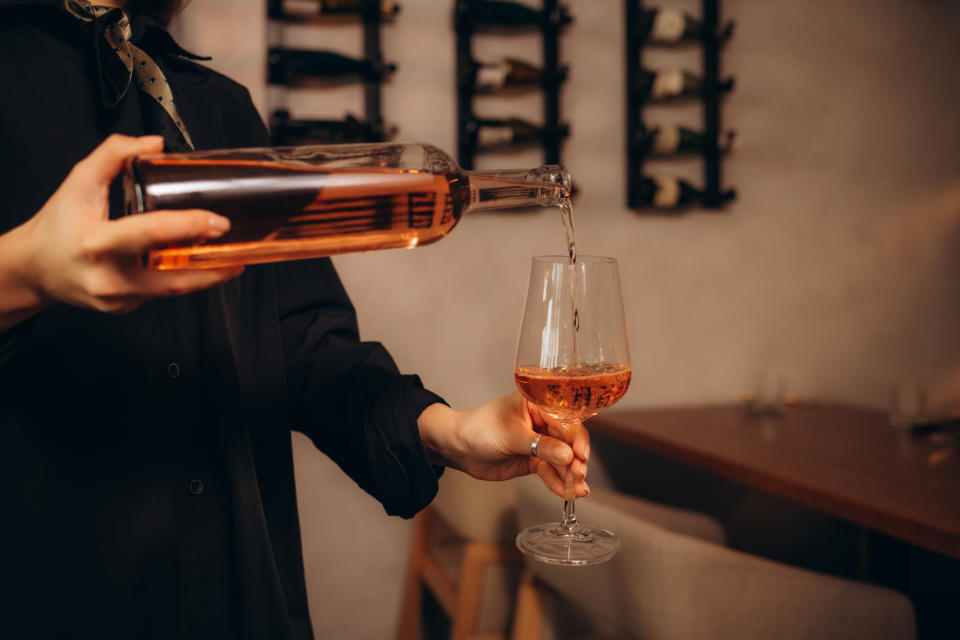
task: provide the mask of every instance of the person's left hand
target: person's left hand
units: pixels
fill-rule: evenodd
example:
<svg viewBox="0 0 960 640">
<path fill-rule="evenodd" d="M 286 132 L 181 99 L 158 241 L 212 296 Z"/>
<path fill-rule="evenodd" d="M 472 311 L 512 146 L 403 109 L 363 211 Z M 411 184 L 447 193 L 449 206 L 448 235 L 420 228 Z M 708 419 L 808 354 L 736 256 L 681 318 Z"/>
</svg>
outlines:
<svg viewBox="0 0 960 640">
<path fill-rule="evenodd" d="M 418 423 L 424 445 L 437 462 L 460 470 L 476 478 L 486 480 L 504 480 L 536 472 L 551 491 L 563 498 L 586 496 L 590 491 L 585 480 L 589 453 L 589 435 L 580 422 L 568 423 L 565 430 L 559 420 L 547 415 L 530 403 L 518 391 L 467 411 L 456 411 L 440 404 L 431 405 L 421 413 Z M 536 457 L 530 455 L 532 442 L 539 436 Z"/>
</svg>

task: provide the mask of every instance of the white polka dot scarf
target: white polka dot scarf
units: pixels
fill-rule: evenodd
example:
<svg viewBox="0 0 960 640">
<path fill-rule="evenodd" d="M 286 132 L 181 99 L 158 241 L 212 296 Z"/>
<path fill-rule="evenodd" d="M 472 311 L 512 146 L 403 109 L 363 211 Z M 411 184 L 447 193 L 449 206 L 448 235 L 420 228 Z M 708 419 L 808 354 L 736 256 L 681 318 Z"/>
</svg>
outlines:
<svg viewBox="0 0 960 640">
<path fill-rule="evenodd" d="M 103 35 L 127 70 L 126 84 L 120 92 L 121 96 L 134 78 L 138 87 L 161 106 L 183 137 L 184 142 L 190 149 L 194 148 L 193 142 L 178 112 L 172 92 L 161 70 L 151 57 L 130 41 L 132 32 L 128 17 L 123 11 L 114 7 L 96 6 L 81 0 L 65 0 L 65 7 L 73 15 L 86 22 L 90 22 L 111 12 L 117 12 L 118 16 L 115 21 L 103 30 Z"/>
</svg>

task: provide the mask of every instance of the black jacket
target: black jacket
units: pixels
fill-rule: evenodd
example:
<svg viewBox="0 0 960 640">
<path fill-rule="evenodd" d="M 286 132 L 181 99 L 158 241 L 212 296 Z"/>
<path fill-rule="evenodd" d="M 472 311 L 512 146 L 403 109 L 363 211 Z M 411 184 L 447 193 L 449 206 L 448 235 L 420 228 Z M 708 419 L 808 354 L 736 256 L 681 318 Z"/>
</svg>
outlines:
<svg viewBox="0 0 960 640">
<path fill-rule="evenodd" d="M 109 315 L 57 304 L 0 337 L 0 638 L 311 638 L 303 575 L 290 442 L 290 429 L 303 431 L 390 513 L 410 517 L 434 497 L 438 470 L 428 463 L 415 423 L 420 411 L 440 398 L 422 388 L 416 376 L 402 376 L 380 344 L 359 342 L 354 312 L 329 259 L 248 268 L 241 278 L 214 289 L 178 298 L 152 301 L 128 315 Z M 90 29 L 52 3 L 0 0 L 0 234 L 36 213 L 76 163 L 111 133 L 146 134 L 138 89 L 132 88 L 116 108 L 104 108 Z M 136 19 L 133 39 L 163 67 L 197 148 L 267 145 L 267 133 L 244 88 L 188 59 L 156 22 Z"/>
</svg>

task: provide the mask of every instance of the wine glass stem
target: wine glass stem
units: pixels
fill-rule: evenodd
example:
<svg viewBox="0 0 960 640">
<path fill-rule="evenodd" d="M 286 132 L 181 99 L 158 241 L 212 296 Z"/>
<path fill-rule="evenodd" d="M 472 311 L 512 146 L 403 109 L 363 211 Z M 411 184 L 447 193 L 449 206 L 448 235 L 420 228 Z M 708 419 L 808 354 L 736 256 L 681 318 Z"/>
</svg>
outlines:
<svg viewBox="0 0 960 640">
<path fill-rule="evenodd" d="M 563 507 L 563 513 L 561 519 L 561 529 L 567 533 L 574 533 L 579 529 L 574 509 L 574 500 L 564 500 Z"/>
<path fill-rule="evenodd" d="M 563 504 L 563 512 L 561 518 L 561 529 L 566 533 L 574 533 L 578 530 L 578 526 L 574 508 L 574 503 L 575 493 L 574 489 L 575 481 L 571 464 L 568 468 L 565 475 L 565 482 L 566 486 L 565 497 Z M 562 422 L 562 431 L 568 443 L 572 448 L 573 440 L 573 435 L 570 431 L 570 423 Z"/>
</svg>

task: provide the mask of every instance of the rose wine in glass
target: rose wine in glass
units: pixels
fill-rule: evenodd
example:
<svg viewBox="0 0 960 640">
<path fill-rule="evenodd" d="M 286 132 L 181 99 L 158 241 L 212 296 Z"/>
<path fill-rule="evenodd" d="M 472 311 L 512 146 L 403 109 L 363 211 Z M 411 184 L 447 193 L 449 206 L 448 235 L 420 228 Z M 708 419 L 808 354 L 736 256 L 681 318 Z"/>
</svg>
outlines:
<svg viewBox="0 0 960 640">
<path fill-rule="evenodd" d="M 572 445 L 575 432 L 571 424 L 591 417 L 618 401 L 630 387 L 631 371 L 617 260 L 612 258 L 576 255 L 569 232 L 569 256 L 533 257 L 517 352 L 515 381 L 522 394 L 544 412 L 560 421 L 565 440 Z M 619 540 L 614 533 L 604 529 L 586 527 L 578 523 L 574 511 L 573 476 L 568 469 L 566 476 L 567 492 L 560 521 L 531 527 L 519 533 L 515 542 L 522 552 L 540 561 L 560 565 L 591 565 L 609 560 L 619 550 Z"/>
</svg>

